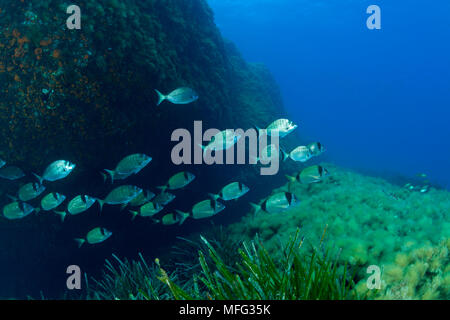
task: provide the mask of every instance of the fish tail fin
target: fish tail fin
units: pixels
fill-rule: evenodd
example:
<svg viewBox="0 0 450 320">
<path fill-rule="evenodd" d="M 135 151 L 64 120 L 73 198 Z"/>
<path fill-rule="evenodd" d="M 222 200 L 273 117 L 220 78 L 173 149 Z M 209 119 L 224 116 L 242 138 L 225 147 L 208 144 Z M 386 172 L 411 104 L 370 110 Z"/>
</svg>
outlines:
<svg viewBox="0 0 450 320">
<path fill-rule="evenodd" d="M 99 203 L 100 212 L 102 212 L 103 206 L 105 202 L 104 200 L 98 199 L 97 198 L 98 205 Z"/>
<path fill-rule="evenodd" d="M 181 216 L 185 216 L 186 218 L 184 218 L 184 220 L 191 215 L 190 213 L 184 212 L 179 210 L 175 210 L 175 211 L 177 214 L 177 215 Z"/>
<path fill-rule="evenodd" d="M 6 196 L 12 200 L 15 201 L 19 200 L 18 199 L 17 197 L 7 194 Z"/>
<path fill-rule="evenodd" d="M 163 101 L 167 99 L 168 98 L 159 91 L 155 89 L 155 91 L 158 95 L 158 99 L 157 106 L 159 106 Z"/>
<path fill-rule="evenodd" d="M 289 182 L 295 182 L 296 180 L 296 178 L 292 176 L 286 175 L 286 179 L 287 178 Z"/>
<path fill-rule="evenodd" d="M 40 185 L 41 183 L 41 186 L 43 182 L 43 178 L 35 173 L 31 173 L 38 179 Z"/>
<path fill-rule="evenodd" d="M 78 248 L 82 248 L 81 247 L 86 241 L 85 239 L 79 238 L 78 238 L 73 239 L 77 242 L 78 246 Z"/>
<path fill-rule="evenodd" d="M 139 215 L 139 212 L 131 210 L 128 211 L 132 214 L 132 220 L 135 220 L 136 216 Z"/>
<path fill-rule="evenodd" d="M 255 214 L 259 211 L 261 210 L 261 206 L 254 203 L 250 202 L 250 204 L 252 207 L 254 211 L 254 215 Z"/>
<path fill-rule="evenodd" d="M 189 213 L 185 213 L 177 210 L 177 214 L 180 219 L 179 225 L 181 226 L 190 215 Z"/>
<path fill-rule="evenodd" d="M 62 221 L 63 223 L 67 214 L 67 212 L 65 211 L 54 211 L 54 213 L 60 216 Z"/>
<path fill-rule="evenodd" d="M 113 184 L 114 182 L 114 178 L 115 174 L 114 170 L 112 170 L 104 169 L 105 172 L 109 175 L 111 179 L 111 183 Z M 106 176 L 107 175 L 103 174 L 104 178 L 104 183 L 106 180 Z"/>
<path fill-rule="evenodd" d="M 103 179 L 103 183 L 105 183 L 108 177 L 106 173 L 102 171 L 99 173 L 102 175 Z"/>
<path fill-rule="evenodd" d="M 165 186 L 158 186 L 157 189 L 161 190 L 161 193 L 164 193 L 167 189 L 168 188 L 167 185 L 163 185 Z"/>
<path fill-rule="evenodd" d="M 282 156 L 282 160 L 283 162 L 287 160 L 289 157 L 290 159 L 290 156 L 284 149 L 280 147 L 280 149 Z"/>
<path fill-rule="evenodd" d="M 215 194 L 211 193 L 208 193 L 209 198 L 210 197 L 215 201 L 219 199 L 220 199 L 220 195 Z"/>
</svg>

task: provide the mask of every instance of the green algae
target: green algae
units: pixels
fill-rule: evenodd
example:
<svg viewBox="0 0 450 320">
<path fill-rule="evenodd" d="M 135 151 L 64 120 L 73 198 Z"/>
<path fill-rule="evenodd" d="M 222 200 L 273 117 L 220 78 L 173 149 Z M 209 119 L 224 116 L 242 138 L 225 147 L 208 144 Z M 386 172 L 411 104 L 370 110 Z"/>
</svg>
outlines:
<svg viewBox="0 0 450 320">
<path fill-rule="evenodd" d="M 339 259 L 340 264 L 348 263 L 361 269 L 357 276 L 359 292 L 380 299 L 448 299 L 450 292 L 449 280 L 450 262 L 449 252 L 450 246 L 450 195 L 449 191 L 432 188 L 426 193 L 410 191 L 400 186 L 393 185 L 382 179 L 361 175 L 354 172 L 325 164 L 332 176 L 321 183 L 306 185 L 290 183 L 275 191 L 288 190 L 294 193 L 302 202 L 300 206 L 276 215 L 260 212 L 255 215 L 251 212 L 239 222 L 228 227 L 234 238 L 250 239 L 258 232 L 269 253 L 276 254 L 278 242 L 286 238 L 300 226 L 307 239 L 313 242 L 321 237 L 324 227 L 327 226 L 326 244 L 342 249 Z M 366 284 L 368 275 L 364 270 L 370 265 L 378 265 L 382 271 L 382 290 L 368 291 Z"/>
</svg>

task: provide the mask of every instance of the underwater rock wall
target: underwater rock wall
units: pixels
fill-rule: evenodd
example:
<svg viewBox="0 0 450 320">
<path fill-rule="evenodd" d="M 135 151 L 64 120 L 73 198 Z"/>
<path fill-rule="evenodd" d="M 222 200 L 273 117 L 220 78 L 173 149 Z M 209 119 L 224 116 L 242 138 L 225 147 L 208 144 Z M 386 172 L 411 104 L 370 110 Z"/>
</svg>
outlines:
<svg viewBox="0 0 450 320">
<path fill-rule="evenodd" d="M 269 71 L 263 65 L 246 63 L 234 46 L 223 39 L 214 22 L 213 13 L 204 0 L 78 0 L 74 2 L 50 0 L 30 1 L 0 0 L 0 157 L 9 164 L 20 166 L 27 174 L 27 178 L 15 182 L 0 180 L 1 206 L 10 202 L 5 194 L 15 194 L 19 186 L 34 172 L 41 173 L 48 164 L 57 159 L 67 159 L 77 164 L 77 168 L 68 180 L 50 184 L 48 191 L 58 191 L 69 198 L 81 192 L 101 197 L 111 190 L 111 185 L 103 184 L 99 170 L 112 167 L 126 155 L 137 152 L 147 153 L 154 158 L 149 172 L 128 182 L 150 189 L 162 184 L 178 169 L 170 165 L 171 132 L 179 127 L 191 130 L 194 120 L 203 120 L 205 128 L 248 128 L 254 125 L 264 126 L 284 113 L 280 92 Z M 0 240 L 4 245 L 0 250 L 2 296 L 13 297 L 37 296 L 41 288 L 47 296 L 64 289 L 63 282 L 54 278 L 66 276 L 61 270 L 75 261 L 93 270 L 101 268 L 104 258 L 115 252 L 132 254 L 137 242 L 145 254 L 164 244 L 156 232 L 149 232 L 151 222 L 131 224 L 129 216 L 112 210 L 101 217 L 94 212 L 84 220 L 63 223 L 53 214 L 33 215 L 22 221 L 0 221 Z M 72 239 L 105 222 L 112 225 L 118 236 L 117 242 L 90 255 L 77 249 Z M 201 169 L 202 197 L 208 192 L 216 192 L 222 185 L 218 177 L 238 177 L 244 182 L 258 177 L 256 172 L 233 166 L 225 171 L 217 168 Z M 195 89 L 201 98 L 193 104 L 181 106 L 165 102 L 158 107 L 155 88 L 164 93 L 185 85 Z M 68 30 L 66 8 L 75 3 L 81 8 L 81 30 Z M 188 201 L 178 209 L 188 209 L 197 199 L 187 194 Z M 165 232 L 166 239 L 175 239 L 176 235 Z M 40 206 L 38 200 L 31 205 Z"/>
<path fill-rule="evenodd" d="M 82 30 L 67 30 L 66 25 L 66 9 L 71 3 L 52 0 L 32 1 L 14 1 L 0 0 L 0 55 L 1 100 L 0 105 L 0 156 L 10 163 L 20 164 L 25 170 L 38 170 L 48 164 L 50 159 L 65 157 L 84 167 L 104 168 L 106 160 L 98 154 L 118 154 L 117 159 L 133 150 L 147 150 L 151 144 L 151 155 L 155 158 L 167 152 L 171 132 L 178 127 L 191 128 L 193 120 L 202 120 L 208 125 L 219 128 L 226 126 L 234 128 L 257 124 L 264 125 L 283 110 L 279 91 L 265 67 L 247 64 L 230 44 L 225 43 L 215 25 L 212 12 L 204 0 L 131 0 L 127 1 L 107 0 L 96 1 L 81 0 L 76 3 L 82 10 Z M 193 87 L 200 95 L 199 101 L 190 106 L 176 106 L 165 103 L 156 108 L 157 97 L 154 88 L 166 93 L 182 85 Z"/>
<path fill-rule="evenodd" d="M 228 230 L 234 239 L 251 240 L 257 232 L 269 253 L 276 255 L 281 240 L 284 244 L 299 226 L 308 244 L 318 247 L 325 231 L 325 246 L 341 250 L 339 260 L 342 264 L 348 263 L 359 271 L 357 275 L 358 284 L 357 289 L 362 294 L 368 293 L 369 297 L 385 299 L 450 299 L 450 195 L 449 191 L 432 188 L 426 193 L 422 193 L 389 183 L 381 178 L 369 177 L 325 163 L 332 176 L 322 182 L 309 185 L 289 183 L 273 191 L 290 190 L 302 201 L 299 206 L 279 214 L 271 214 L 260 211 L 255 215 L 251 212 L 238 223 L 229 226 Z M 368 292 L 366 282 L 369 275 L 365 271 L 369 265 L 378 265 L 382 271 L 382 289 Z"/>
</svg>

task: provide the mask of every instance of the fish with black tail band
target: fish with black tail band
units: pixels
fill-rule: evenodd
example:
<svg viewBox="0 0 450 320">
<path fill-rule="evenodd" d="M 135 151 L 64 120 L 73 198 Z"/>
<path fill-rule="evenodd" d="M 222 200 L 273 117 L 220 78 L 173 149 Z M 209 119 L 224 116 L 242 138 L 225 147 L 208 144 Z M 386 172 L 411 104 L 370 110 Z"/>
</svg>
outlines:
<svg viewBox="0 0 450 320">
<path fill-rule="evenodd" d="M 45 211 L 50 211 L 56 208 L 64 202 L 66 198 L 66 196 L 55 192 L 51 192 L 45 196 L 41 199 L 41 208 Z"/>
<path fill-rule="evenodd" d="M 232 182 L 221 189 L 221 191 L 217 194 L 209 194 L 209 195 L 212 199 L 216 200 L 220 199 L 225 201 L 236 200 L 243 196 L 244 195 L 250 190 L 247 186 L 242 183 L 238 182 Z"/>
<path fill-rule="evenodd" d="M 160 219 L 154 219 L 152 220 L 156 223 L 160 223 L 163 225 L 168 226 L 177 224 L 181 226 L 190 215 L 189 213 L 184 213 L 178 212 L 176 213 L 170 213 L 165 215 Z"/>
<path fill-rule="evenodd" d="M 174 194 L 167 192 L 163 192 L 159 194 L 153 199 L 153 202 L 157 203 L 162 206 L 165 206 L 172 202 L 176 197 Z"/>
<path fill-rule="evenodd" d="M 164 193 L 167 189 L 170 190 L 175 190 L 180 189 L 185 187 L 189 184 L 195 179 L 195 175 L 189 172 L 185 171 L 176 174 L 172 176 L 164 186 L 157 187 L 163 191 Z"/>
<path fill-rule="evenodd" d="M 23 171 L 23 170 L 16 166 L 4 166 L 0 168 L 0 177 L 5 179 L 12 180 L 17 180 L 25 176 L 25 174 Z"/>
<path fill-rule="evenodd" d="M 325 177 L 329 176 L 329 173 L 327 169 L 322 166 L 318 165 L 314 165 L 306 168 L 302 170 L 294 177 L 290 176 L 286 176 L 290 182 L 298 182 L 303 184 L 307 184 L 314 183 L 322 181 Z"/>
<path fill-rule="evenodd" d="M 151 217 L 155 215 L 164 209 L 164 207 L 157 203 L 151 202 L 147 203 L 142 206 L 137 210 L 129 210 L 129 211 L 133 216 L 133 220 L 138 214 L 142 217 Z"/>
<path fill-rule="evenodd" d="M 67 214 L 73 215 L 77 215 L 86 211 L 97 201 L 97 199 L 90 196 L 84 195 L 79 195 L 75 197 L 68 203 L 66 211 L 53 211 L 57 214 L 61 216 L 63 222 Z"/>
<path fill-rule="evenodd" d="M 41 185 L 44 181 L 55 181 L 60 180 L 65 178 L 75 169 L 76 165 L 66 160 L 57 160 L 52 163 L 45 169 L 43 174 L 40 176 L 34 173 L 33 174 L 38 180 Z"/>
<path fill-rule="evenodd" d="M 78 238 L 74 239 L 78 244 L 78 246 L 80 249 L 82 245 L 86 242 L 90 244 L 97 244 L 103 242 L 109 238 L 112 234 L 112 232 L 102 227 L 97 227 L 88 232 L 85 238 Z"/>
<path fill-rule="evenodd" d="M 101 212 L 104 204 L 117 205 L 126 205 L 144 191 L 140 188 L 132 185 L 124 185 L 118 187 L 114 189 L 103 199 L 96 199 L 100 207 Z"/>
<path fill-rule="evenodd" d="M 24 202 L 16 201 L 3 206 L 3 212 L 2 210 L 3 215 L 6 219 L 13 220 L 21 219 L 24 218 L 30 214 L 34 211 L 39 212 L 40 208 L 35 208 L 32 206 Z"/>
<path fill-rule="evenodd" d="M 138 153 L 136 154 L 132 154 L 124 158 L 119 162 L 114 170 L 110 170 L 106 169 L 104 171 L 110 176 L 112 184 L 116 180 L 122 180 L 127 178 L 133 174 L 137 174 L 152 161 L 152 157 L 145 154 Z M 106 175 L 104 175 L 106 181 Z"/>
<path fill-rule="evenodd" d="M 190 216 L 194 219 L 201 219 L 213 217 L 225 209 L 225 205 L 216 200 L 210 199 L 208 199 L 200 202 L 194 205 L 189 213 L 180 211 L 181 210 L 176 210 L 177 213 L 181 215 L 186 216 L 186 215 Z"/>
<path fill-rule="evenodd" d="M 293 207 L 298 205 L 300 202 L 293 193 L 287 192 L 280 192 L 270 196 L 266 199 L 259 205 L 252 203 L 250 204 L 254 209 L 256 214 L 259 211 L 263 211 L 269 213 L 279 213 L 287 210 Z"/>
<path fill-rule="evenodd" d="M 30 182 L 20 187 L 17 194 L 17 197 L 8 195 L 8 197 L 14 200 L 18 200 L 26 202 L 34 199 L 41 195 L 46 189 L 44 185 L 34 182 Z"/>
<path fill-rule="evenodd" d="M 149 190 L 143 190 L 143 192 L 141 193 L 135 198 L 131 201 L 129 203 L 130 206 L 133 207 L 137 207 L 145 204 L 149 202 L 153 199 L 155 198 L 156 194 L 152 192 Z"/>
<path fill-rule="evenodd" d="M 309 149 L 312 155 L 316 157 L 320 155 L 326 151 L 324 145 L 319 142 L 315 142 L 308 145 L 307 146 Z"/>
<path fill-rule="evenodd" d="M 188 104 L 196 101 L 199 97 L 197 93 L 192 89 L 187 87 L 183 87 L 176 89 L 167 95 L 162 94 L 161 92 L 155 89 L 155 91 L 158 95 L 158 99 L 157 106 L 159 106 L 162 102 L 166 100 L 174 104 Z"/>
</svg>

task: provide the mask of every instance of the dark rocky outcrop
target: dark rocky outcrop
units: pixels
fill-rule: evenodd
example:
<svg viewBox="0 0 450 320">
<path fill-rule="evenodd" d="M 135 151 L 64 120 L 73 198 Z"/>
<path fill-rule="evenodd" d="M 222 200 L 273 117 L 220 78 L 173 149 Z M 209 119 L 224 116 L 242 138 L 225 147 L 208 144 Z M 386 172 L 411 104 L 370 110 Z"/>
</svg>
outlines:
<svg viewBox="0 0 450 320">
<path fill-rule="evenodd" d="M 0 0 L 0 158 L 24 169 L 26 173 L 41 172 L 47 164 L 58 159 L 67 159 L 77 164 L 77 169 L 67 180 L 49 184 L 48 191 L 59 191 L 69 198 L 80 192 L 102 197 L 112 186 L 104 185 L 98 171 L 104 168 L 111 168 L 125 155 L 135 152 L 145 152 L 155 158 L 149 170 L 141 179 L 128 182 L 151 188 L 160 185 L 177 169 L 171 165 L 170 152 L 174 144 L 170 140 L 172 130 L 179 128 L 191 129 L 194 120 L 202 120 L 205 128 L 248 128 L 254 125 L 264 126 L 276 117 L 283 114 L 281 95 L 270 73 L 263 65 L 246 63 L 234 46 L 223 39 L 214 22 L 213 14 L 205 0 L 78 0 L 74 2 L 82 9 L 82 30 L 67 30 L 66 25 L 66 8 L 73 3 L 56 0 L 23 1 L 13 0 Z M 18 221 L 0 221 L 0 297 L 38 296 L 40 290 L 51 296 L 64 291 L 66 265 L 80 263 L 86 271 L 100 270 L 104 260 L 114 252 L 122 256 L 142 251 L 149 256 L 156 247 L 169 244 L 180 233 L 158 232 L 149 220 L 133 223 L 116 208 L 106 208 L 100 217 L 95 211 L 84 217 L 70 217 L 63 225 L 53 213 L 45 213 Z M 201 169 L 197 190 L 179 195 L 180 209 L 187 209 L 208 192 L 216 192 L 222 184 L 232 178 L 246 182 L 250 179 L 256 179 L 255 170 L 245 170 L 241 166 L 223 170 Z M 116 233 L 107 247 L 86 248 L 79 252 L 72 239 L 99 225 L 111 228 Z M 164 103 L 157 108 L 155 88 L 165 92 L 184 85 L 194 88 L 200 95 L 198 102 L 183 106 Z M 24 179 L 18 182 L 0 181 L 1 205 L 8 203 L 5 193 L 14 194 Z M 233 208 L 226 218 L 239 216 L 239 211 Z M 182 229 L 189 230 L 189 224 Z"/>
<path fill-rule="evenodd" d="M 209 125 L 219 128 L 226 126 L 237 127 L 268 123 L 268 115 L 282 110 L 280 95 L 269 73 L 263 66 L 247 64 L 231 44 L 225 43 L 214 23 L 213 14 L 204 0 L 128 0 L 76 1 L 82 11 L 82 30 L 67 30 L 66 25 L 68 3 L 53 0 L 31 1 L 4 1 L 0 2 L 1 45 L 0 78 L 1 83 L 0 118 L 0 157 L 11 163 L 19 163 L 27 170 L 39 170 L 52 159 L 65 157 L 86 167 L 103 167 L 106 160 L 98 154 L 123 154 L 129 151 L 146 149 L 151 138 L 153 155 L 166 152 L 170 134 L 175 127 L 191 128 L 193 120 L 202 120 Z M 165 104 L 157 108 L 154 88 L 166 92 L 183 85 L 194 87 L 201 97 L 194 105 L 176 106 Z"/>
</svg>

